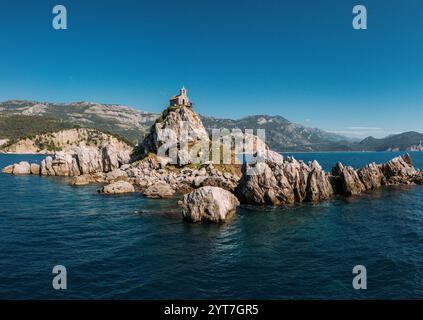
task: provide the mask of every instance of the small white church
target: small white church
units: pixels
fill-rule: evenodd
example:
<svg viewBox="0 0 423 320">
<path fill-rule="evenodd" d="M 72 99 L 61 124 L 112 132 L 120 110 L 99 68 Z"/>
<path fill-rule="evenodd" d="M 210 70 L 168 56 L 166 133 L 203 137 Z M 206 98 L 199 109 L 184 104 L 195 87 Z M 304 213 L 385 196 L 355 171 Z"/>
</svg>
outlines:
<svg viewBox="0 0 423 320">
<path fill-rule="evenodd" d="M 172 97 L 170 100 L 170 106 L 183 106 L 192 107 L 192 104 L 190 100 L 187 95 L 187 91 L 185 87 L 182 87 L 181 91 L 180 89 L 180 94 Z"/>
</svg>

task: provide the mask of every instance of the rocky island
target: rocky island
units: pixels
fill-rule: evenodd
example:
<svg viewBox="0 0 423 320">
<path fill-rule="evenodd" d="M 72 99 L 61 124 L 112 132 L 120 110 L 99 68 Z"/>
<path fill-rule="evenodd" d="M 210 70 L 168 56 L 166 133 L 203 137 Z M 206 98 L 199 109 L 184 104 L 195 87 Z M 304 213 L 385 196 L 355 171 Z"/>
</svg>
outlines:
<svg viewBox="0 0 423 320">
<path fill-rule="evenodd" d="M 139 192 L 150 198 L 166 198 L 184 196 L 180 201 L 183 220 L 194 222 L 224 222 L 231 218 L 240 204 L 267 205 L 290 205 L 295 203 L 324 201 L 336 195 L 355 196 L 385 186 L 423 184 L 423 172 L 415 169 L 408 153 L 383 164 L 372 163 L 357 170 L 339 163 L 329 172 L 325 172 L 316 160 L 306 164 L 291 157 L 284 157 L 271 149 L 258 137 L 238 131 L 230 135 L 226 132 L 217 138 L 209 136 L 199 116 L 194 112 L 183 88 L 180 95 L 172 98 L 171 104 L 154 123 L 145 138 L 135 148 L 116 138 L 93 129 L 73 129 L 51 133 L 48 140 L 44 135 L 32 140 L 19 141 L 10 147 L 15 149 L 38 150 L 51 140 L 55 142 L 55 147 L 60 149 L 44 159 L 40 165 L 21 162 L 5 167 L 2 172 L 17 175 L 38 175 L 71 177 L 70 184 L 76 186 L 94 183 L 103 184 L 99 192 L 106 195 Z M 219 143 L 225 140 L 229 143 L 229 162 L 225 161 L 224 146 Z M 250 161 L 241 160 L 241 156 L 250 153 Z M 236 140 L 242 141 L 242 148 L 236 148 Z M 178 139 L 185 134 L 186 138 L 183 143 Z M 252 153 L 246 145 L 254 146 Z"/>
</svg>

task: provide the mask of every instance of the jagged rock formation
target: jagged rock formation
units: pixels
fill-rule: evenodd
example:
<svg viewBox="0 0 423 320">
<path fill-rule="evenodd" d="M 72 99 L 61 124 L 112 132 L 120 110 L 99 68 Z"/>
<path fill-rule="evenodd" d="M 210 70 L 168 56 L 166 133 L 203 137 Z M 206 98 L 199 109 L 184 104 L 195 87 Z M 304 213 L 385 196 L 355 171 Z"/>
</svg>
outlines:
<svg viewBox="0 0 423 320">
<path fill-rule="evenodd" d="M 79 146 L 75 148 L 70 153 L 62 152 L 58 152 L 51 156 L 47 156 L 41 163 L 41 165 L 24 162 L 6 167 L 2 172 L 11 173 L 15 175 L 32 174 L 38 174 L 50 176 L 67 176 L 74 177 L 82 175 L 93 175 L 104 172 L 109 172 L 119 168 L 123 165 L 129 163 L 130 155 L 132 148 L 126 144 L 116 143 L 112 140 L 109 144 L 105 143 L 99 147 L 89 146 Z"/>
<path fill-rule="evenodd" d="M 158 196 L 161 192 L 155 191 L 157 185 L 166 185 L 166 190 L 168 185 L 176 194 L 184 194 L 189 192 L 196 188 L 207 185 L 212 185 L 221 187 L 228 190 L 234 190 L 240 177 L 236 172 L 221 171 L 216 168 L 213 164 L 209 163 L 187 166 L 181 168 L 174 166 L 164 165 L 156 155 L 151 154 L 143 160 L 133 163 L 124 170 L 129 179 L 133 181 L 137 188 L 148 196 Z M 170 194 L 168 190 L 165 194 Z"/>
<path fill-rule="evenodd" d="M 423 171 L 418 171 L 420 172 L 417 172 L 413 180 L 415 181 L 413 182 L 419 185 L 423 185 Z"/>
<path fill-rule="evenodd" d="M 364 185 L 360 179 L 357 171 L 355 171 L 352 167 L 348 166 L 349 167 L 344 167 L 341 163 L 337 163 L 336 167 L 331 171 L 335 177 L 336 181 L 340 181 L 337 186 L 337 190 L 341 193 L 347 196 L 357 195 L 361 193 L 366 190 Z"/>
<path fill-rule="evenodd" d="M 380 165 L 373 163 L 355 171 L 352 167 L 346 167 L 339 163 L 332 169 L 332 174 L 325 173 L 316 160 L 308 164 L 289 158 L 283 161 L 273 162 L 267 158 L 263 161 L 253 164 L 254 172 L 250 165 L 245 165 L 244 174 L 235 192 L 242 203 L 265 204 L 273 205 L 299 203 L 306 201 L 316 202 L 328 199 L 335 194 L 340 194 L 346 196 L 354 196 L 369 190 L 373 190 L 386 185 L 415 184 L 422 184 L 423 173 L 413 167 L 410 156 L 408 154 L 395 158 L 384 164 Z M 246 174 L 252 172 L 256 174 Z"/>
<path fill-rule="evenodd" d="M 57 153 L 53 156 L 49 156 L 44 159 L 41 164 L 41 174 L 51 176 L 71 176 L 71 177 L 102 172 L 109 172 L 120 167 L 129 162 L 131 149 L 127 148 L 120 149 L 114 145 L 107 145 L 101 148 L 87 147 L 78 147 L 73 154 L 61 152 Z"/>
<path fill-rule="evenodd" d="M 364 186 L 365 190 L 374 190 L 381 187 L 382 185 L 386 185 L 386 179 L 381 170 L 380 165 L 379 167 L 376 163 L 372 163 L 362 168 L 357 171 L 359 178 Z"/>
<path fill-rule="evenodd" d="M 202 222 L 200 221 L 218 223 L 227 221 L 229 219 L 235 214 L 236 208 L 239 204 L 238 199 L 231 193 L 220 188 L 207 186 L 208 187 L 202 187 L 184 196 L 183 203 L 183 218 L 188 221 L 193 222 Z"/>
<path fill-rule="evenodd" d="M 202 143 L 208 146 L 209 137 L 198 115 L 194 113 L 190 107 L 184 106 L 173 106 L 165 110 L 162 115 L 151 128 L 150 132 L 145 138 L 138 148 L 139 152 L 135 157 L 142 158 L 151 153 L 157 154 L 160 148 L 165 145 L 168 146 L 179 146 L 176 156 L 176 164 L 180 165 L 185 165 L 191 163 L 191 156 L 190 152 L 197 143 Z M 187 146 L 180 146 L 178 142 L 185 139 Z"/>
<path fill-rule="evenodd" d="M 390 185 L 403 184 L 408 184 L 413 183 L 413 179 L 415 178 L 417 171 L 412 165 L 412 161 L 408 153 L 404 155 L 393 159 L 382 166 L 381 169 L 386 179 L 386 184 Z"/>
<path fill-rule="evenodd" d="M 294 202 L 313 201 L 318 201 L 330 198 L 333 194 L 333 188 L 328 174 L 324 172 L 316 160 L 308 165 L 302 161 L 298 161 L 293 158 L 289 157 L 287 159 L 279 158 L 275 161 L 274 153 L 270 153 L 271 156 L 264 157 L 263 160 L 250 165 L 246 164 L 243 171 L 244 173 L 235 193 L 242 203 L 279 205 L 282 204 L 293 204 Z"/>
<path fill-rule="evenodd" d="M 306 200 L 309 201 L 314 202 L 326 200 L 333 196 L 334 192 L 330 177 L 321 167 L 316 160 L 311 163 L 310 167 L 311 171 L 308 176 L 307 188 L 306 195 Z"/>
</svg>

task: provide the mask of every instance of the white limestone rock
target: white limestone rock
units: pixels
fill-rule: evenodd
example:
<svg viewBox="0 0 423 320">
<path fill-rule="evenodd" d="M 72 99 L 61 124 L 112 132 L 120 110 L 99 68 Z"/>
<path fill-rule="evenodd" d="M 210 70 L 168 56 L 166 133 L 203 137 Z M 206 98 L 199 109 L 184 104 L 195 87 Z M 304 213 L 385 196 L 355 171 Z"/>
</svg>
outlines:
<svg viewBox="0 0 423 320">
<path fill-rule="evenodd" d="M 239 205 L 238 199 L 230 192 L 217 187 L 206 186 L 195 190 L 192 192 L 184 196 L 183 201 L 183 218 L 188 221 L 193 222 L 208 222 L 219 223 L 228 221 L 235 214 L 237 206 Z"/>
</svg>

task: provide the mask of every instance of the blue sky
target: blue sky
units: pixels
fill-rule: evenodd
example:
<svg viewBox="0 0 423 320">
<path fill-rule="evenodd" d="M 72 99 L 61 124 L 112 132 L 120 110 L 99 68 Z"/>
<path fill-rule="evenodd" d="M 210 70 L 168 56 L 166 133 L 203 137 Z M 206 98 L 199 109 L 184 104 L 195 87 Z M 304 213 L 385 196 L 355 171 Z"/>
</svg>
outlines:
<svg viewBox="0 0 423 320">
<path fill-rule="evenodd" d="M 372 135 L 377 137 L 410 130 L 423 131 L 423 1 L 419 0 L 322 0 L 318 1 L 246 0 L 205 0 L 105 1 L 95 0 L 51 1 L 47 0 L 25 1 L 16 0 L 0 2 L 0 100 L 17 99 L 62 102 L 82 100 L 124 104 L 146 111 L 160 112 L 167 104 L 169 98 L 185 85 L 200 114 L 236 118 L 253 114 L 281 115 L 292 121 L 306 125 L 357 137 Z M 57 4 L 64 4 L 68 10 L 68 30 L 58 32 L 52 28 L 52 7 Z M 368 11 L 368 30 L 358 31 L 352 28 L 352 7 L 357 4 L 365 4 Z"/>
</svg>

